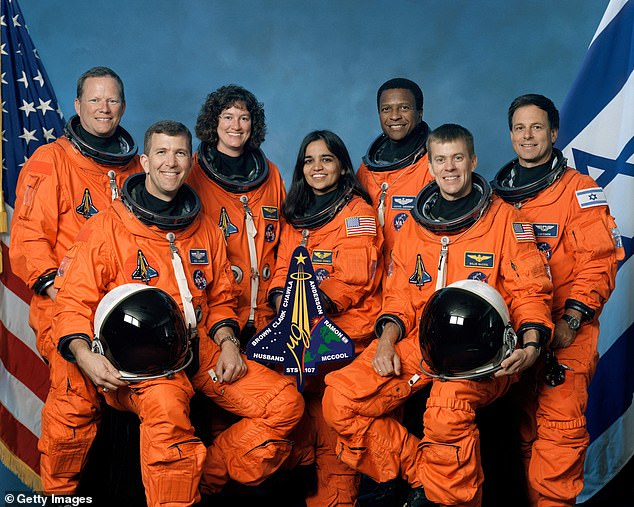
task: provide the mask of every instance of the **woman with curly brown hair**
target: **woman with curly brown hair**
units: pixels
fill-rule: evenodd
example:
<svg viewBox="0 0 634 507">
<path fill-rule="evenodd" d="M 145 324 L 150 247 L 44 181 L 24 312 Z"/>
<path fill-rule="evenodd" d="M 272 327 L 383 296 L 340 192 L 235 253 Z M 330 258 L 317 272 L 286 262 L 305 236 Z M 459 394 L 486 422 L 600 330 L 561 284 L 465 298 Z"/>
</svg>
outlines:
<svg viewBox="0 0 634 507">
<path fill-rule="evenodd" d="M 194 167 L 188 181 L 200 195 L 204 213 L 216 220 L 227 241 L 227 251 L 234 275 L 242 290 L 238 303 L 240 322 L 242 327 L 241 342 L 244 346 L 253 333 L 271 320 L 274 315 L 265 301 L 280 234 L 280 209 L 285 196 L 284 184 L 276 166 L 266 158 L 260 147 L 266 135 L 265 113 L 262 105 L 252 93 L 240 86 L 234 84 L 221 87 L 208 95 L 197 118 L 196 133 L 201 142 L 197 150 Z"/>
</svg>

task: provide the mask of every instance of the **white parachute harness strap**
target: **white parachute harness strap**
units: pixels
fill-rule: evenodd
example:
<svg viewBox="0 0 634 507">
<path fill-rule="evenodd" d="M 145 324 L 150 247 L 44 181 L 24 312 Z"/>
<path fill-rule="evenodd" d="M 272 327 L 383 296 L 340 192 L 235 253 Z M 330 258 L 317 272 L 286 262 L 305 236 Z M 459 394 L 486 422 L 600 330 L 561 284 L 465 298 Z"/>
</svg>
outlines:
<svg viewBox="0 0 634 507">
<path fill-rule="evenodd" d="M 303 231 L 302 229 L 302 239 L 299 245 L 306 248 L 309 235 L 310 235 L 310 231 L 308 229 L 304 229 Z"/>
<path fill-rule="evenodd" d="M 442 289 L 446 286 L 447 270 L 447 265 L 448 247 L 450 240 L 446 235 L 441 238 L 441 249 L 439 259 L 437 278 L 436 286 L 436 290 Z"/>
<path fill-rule="evenodd" d="M 108 170 L 109 183 L 111 191 L 111 195 L 112 201 L 115 201 L 119 196 L 119 190 L 116 181 L 116 174 L 114 170 L 110 170 L 109 172 Z"/>
<path fill-rule="evenodd" d="M 195 336 L 197 332 L 197 321 L 194 308 L 192 302 L 193 297 L 189 289 L 181 258 L 175 245 L 175 234 L 171 232 L 166 235 L 171 252 L 172 263 L 182 302 L 186 324 L 191 332 L 192 336 Z"/>
<path fill-rule="evenodd" d="M 384 227 L 385 217 L 385 211 L 386 207 L 385 202 L 387 194 L 387 190 L 389 186 L 387 182 L 383 182 L 381 185 L 381 193 L 379 198 L 379 202 L 377 210 L 378 214 L 378 219 L 381 227 Z"/>
<path fill-rule="evenodd" d="M 255 242 L 255 237 L 257 234 L 257 229 L 254 222 L 252 212 L 248 204 L 248 197 L 245 195 L 241 195 L 240 200 L 244 208 L 250 261 L 251 273 L 251 284 L 250 305 L 249 322 L 254 322 L 255 310 L 257 306 L 257 298 L 259 286 L 259 273 L 257 253 Z"/>
</svg>

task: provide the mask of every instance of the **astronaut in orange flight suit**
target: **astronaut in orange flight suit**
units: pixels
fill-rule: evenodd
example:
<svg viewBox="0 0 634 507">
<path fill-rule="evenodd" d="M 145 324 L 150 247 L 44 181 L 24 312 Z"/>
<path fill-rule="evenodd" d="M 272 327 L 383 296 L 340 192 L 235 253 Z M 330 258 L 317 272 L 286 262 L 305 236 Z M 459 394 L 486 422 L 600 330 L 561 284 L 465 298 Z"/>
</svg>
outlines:
<svg viewBox="0 0 634 507">
<path fill-rule="evenodd" d="M 475 410 L 503 395 L 521 372 L 532 365 L 538 357 L 539 349 L 550 337 L 550 282 L 529 225 L 522 223 L 518 212 L 498 198 L 492 198 L 489 184 L 473 171 L 477 165 L 472 136 L 464 127 L 449 124 L 437 128 L 429 136 L 430 168 L 436 179 L 418 195 L 412 220 L 406 221 L 401 232 L 406 239 L 395 243 L 383 293 L 382 313 L 374 327 L 378 338 L 348 366 L 327 375 L 323 403 L 324 417 L 337 433 L 337 454 L 343 462 L 380 482 L 386 482 L 401 475 L 414 488 L 406 505 L 422 505 L 414 500 L 430 500 L 443 505 L 480 505 L 483 477 L 479 453 L 479 435 L 475 422 Z M 416 391 L 433 380 L 423 372 L 432 370 L 423 363 L 418 338 L 418 318 L 426 302 L 434 292 L 452 282 L 464 279 L 483 280 L 499 291 L 509 307 L 512 322 L 522 345 L 501 363 L 502 368 L 494 377 L 481 380 L 434 381 L 424 415 L 425 434 L 422 443 L 389 414 Z"/>
<path fill-rule="evenodd" d="M 303 401 L 290 380 L 258 364 L 242 359 L 235 334 L 239 329 L 235 308 L 237 288 L 227 260 L 221 231 L 200 212 L 200 201 L 190 186 L 181 186 L 191 167 L 191 138 L 186 127 L 175 122 L 159 122 L 150 128 L 141 161 L 147 174 L 134 175 L 123 184 L 122 199 L 81 229 L 77 242 L 62 262 L 55 282 L 59 289 L 53 328 L 59 351 L 67 360 L 67 381 L 51 389 L 44 411 L 61 425 L 65 421 L 66 438 L 79 432 L 94 436 L 99 400 L 83 400 L 64 387 L 78 377 L 87 378 L 102 389 L 107 403 L 116 408 L 136 412 L 141 420 L 141 464 L 148 505 L 191 505 L 199 500 L 198 483 L 202 475 L 201 489 L 208 492 L 218 492 L 230 478 L 246 484 L 257 484 L 273 472 L 288 456 L 292 443 L 286 438 L 303 414 Z M 106 358 L 90 351 L 87 345 L 93 334 L 92 323 L 96 306 L 105 293 L 116 286 L 132 282 L 155 285 L 170 294 L 197 323 L 199 343 L 199 367 L 189 380 L 182 371 L 170 377 L 136 382 L 128 386 L 118 378 L 118 373 Z M 195 435 L 188 417 L 192 386 L 226 409 L 241 415 L 242 419 L 219 435 L 207 450 Z M 191 291 L 191 305 L 182 305 L 188 296 Z M 187 292 L 177 282 L 178 278 L 186 284 Z"/>
<path fill-rule="evenodd" d="M 247 326 L 241 341 L 244 346 L 254 331 L 259 330 L 273 318 L 274 314 L 267 303 L 267 294 L 273 269 L 280 232 L 280 211 L 285 195 L 285 188 L 277 166 L 268 160 L 259 146 L 264 141 L 265 127 L 264 109 L 252 93 L 237 85 L 229 85 L 212 92 L 203 105 L 196 124 L 196 133 L 201 141 L 196 153 L 194 167 L 187 181 L 200 196 L 204 211 L 223 231 L 227 244 L 227 252 L 235 277 L 242 290 L 238 304 L 238 313 L 241 326 Z"/>
<path fill-rule="evenodd" d="M 356 174 L 358 180 L 368 192 L 377 211 L 384 235 L 384 262 L 389 263 L 389 255 L 403 223 L 409 218 L 417 193 L 433 179 L 429 173 L 426 143 L 429 127 L 422 119 L 423 109 L 423 93 L 417 84 L 405 78 L 395 78 L 384 83 L 377 92 L 377 107 L 383 132 L 369 147 Z"/>
<path fill-rule="evenodd" d="M 361 352 L 373 338 L 373 327 L 380 310 L 380 283 L 382 271 L 381 253 L 382 235 L 368 196 L 355 179 L 349 155 L 343 141 L 331 131 L 315 131 L 305 136 L 300 148 L 291 187 L 284 208 L 285 225 L 282 230 L 275 273 L 271 282 L 269 297 L 279 309 L 279 301 L 286 279 L 293 251 L 302 243 L 308 250 L 319 286 L 320 297 L 329 318 L 354 341 L 356 354 Z M 316 463 L 317 475 L 317 491 L 306 498 L 307 506 L 351 505 L 355 502 L 359 474 L 337 459 L 335 452 L 336 435 L 324 422 L 321 409 L 321 399 L 323 392 L 323 376 L 326 371 L 340 367 L 341 362 L 323 366 L 318 377 L 309 377 L 304 391 L 306 414 L 293 436 L 297 446 L 290 461 L 304 462 L 297 457 L 303 453 Z"/>
<path fill-rule="evenodd" d="M 524 217 L 532 223 L 539 248 L 546 254 L 554 285 L 552 317 L 556 327 L 551 347 L 559 362 L 569 367 L 560 385 L 551 386 L 544 384 L 542 367 L 535 370 L 536 375 L 525 376 L 519 386 L 524 394 L 521 407 L 528 417 L 522 429 L 531 504 L 542 507 L 574 505 L 576 497 L 582 491 L 584 460 L 589 441 L 585 417 L 588 399 L 588 388 L 598 361 L 597 343 L 599 332 L 599 314 L 614 288 L 618 260 L 623 259 L 624 253 L 620 236 L 603 191 L 592 178 L 566 166 L 566 158 L 552 146 L 558 135 L 559 114 L 551 100 L 541 95 L 532 94 L 521 96 L 514 100 L 509 109 L 508 118 L 512 144 L 518 158 L 505 165 L 497 174 L 492 184 L 495 192 L 508 202 L 520 208 Z"/>
<path fill-rule="evenodd" d="M 265 170 L 268 174 L 265 183 L 249 188 L 242 187 L 233 191 L 211 179 L 205 169 L 206 163 L 200 163 L 200 150 L 196 156 L 196 161 L 188 182 L 199 194 L 203 203 L 204 213 L 214 220 L 223 231 L 227 242 L 227 251 L 236 280 L 242 288 L 238 307 L 241 322 L 248 322 L 251 305 L 250 297 L 251 289 L 251 273 L 246 215 L 250 213 L 258 233 L 254 239 L 258 262 L 259 283 L 253 324 L 256 329 L 260 329 L 272 319 L 273 315 L 266 301 L 266 296 L 275 262 L 275 257 L 280 231 L 280 210 L 285 194 L 284 184 L 277 168 L 273 163 L 265 159 L 262 152 L 258 152 L 258 159 L 264 162 L 267 166 Z"/>
<path fill-rule="evenodd" d="M 124 90 L 120 77 L 109 68 L 95 67 L 84 73 L 78 80 L 75 107 L 77 114 L 70 119 L 65 128 L 65 136 L 37 149 L 29 159 L 20 173 L 11 230 L 11 244 L 9 252 L 13 271 L 34 291 L 30 306 L 29 324 L 35 332 L 38 351 L 51 367 L 55 361 L 64 362 L 55 350 L 51 334 L 53 303 L 56 292 L 53 286 L 55 273 L 64 255 L 73 243 L 80 228 L 92 216 L 108 207 L 117 196 L 122 183 L 129 174 L 142 171 L 137 154 L 137 147 L 129 133 L 118 125 L 125 108 Z M 45 419 L 39 445 L 41 453 L 40 470 L 44 488 L 47 492 L 68 491 L 76 487 L 76 479 L 70 480 L 66 473 L 78 464 L 72 457 L 87 454 L 90 443 L 79 438 L 70 441 L 56 439 L 55 435 L 60 433 Z M 92 386 L 77 386 L 77 390 L 95 390 Z M 86 392 L 85 397 L 93 396 Z"/>
</svg>

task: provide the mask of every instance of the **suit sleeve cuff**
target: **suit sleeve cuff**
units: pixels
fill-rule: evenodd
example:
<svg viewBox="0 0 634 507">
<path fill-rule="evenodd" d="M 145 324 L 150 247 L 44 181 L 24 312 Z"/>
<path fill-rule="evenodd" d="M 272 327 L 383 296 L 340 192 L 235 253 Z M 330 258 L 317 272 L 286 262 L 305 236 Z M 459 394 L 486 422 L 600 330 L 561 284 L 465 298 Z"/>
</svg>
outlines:
<svg viewBox="0 0 634 507">
<path fill-rule="evenodd" d="M 576 310 L 582 313 L 582 320 L 587 321 L 593 320 L 595 315 L 595 311 L 582 303 L 574 299 L 567 299 L 565 303 L 565 309 L 571 309 Z"/>
<path fill-rule="evenodd" d="M 401 340 L 405 335 L 405 326 L 401 319 L 395 315 L 389 314 L 382 314 L 377 320 L 375 324 L 374 331 L 376 336 L 380 337 L 383 331 L 384 326 L 389 322 L 391 322 L 397 325 L 400 333 L 397 342 Z"/>
<path fill-rule="evenodd" d="M 551 330 L 546 326 L 542 324 L 538 323 L 525 323 L 518 329 L 517 334 L 520 338 L 523 344 L 525 339 L 523 337 L 524 333 L 530 329 L 534 329 L 538 331 L 539 335 L 539 345 L 543 348 L 547 346 L 550 341 L 551 335 Z"/>
<path fill-rule="evenodd" d="M 217 323 L 209 330 L 208 335 L 213 342 L 213 338 L 216 332 L 222 327 L 228 326 L 233 330 L 235 335 L 239 337 L 240 331 L 239 325 L 236 320 L 230 319 L 226 319 Z"/>
<path fill-rule="evenodd" d="M 282 296 L 284 292 L 283 288 L 279 287 L 277 287 L 269 289 L 268 296 L 267 298 L 269 306 L 275 310 L 276 310 L 275 300 L 278 296 Z"/>
<path fill-rule="evenodd" d="M 60 339 L 58 346 L 58 350 L 62 357 L 68 361 L 72 363 L 77 362 L 75 358 L 69 347 L 71 342 L 76 339 L 80 339 L 85 341 L 91 348 L 92 342 L 89 336 L 83 334 L 74 334 L 65 336 Z"/>
<path fill-rule="evenodd" d="M 35 283 L 34 283 L 32 288 L 35 293 L 39 295 L 45 295 L 46 289 L 53 284 L 56 275 L 56 271 L 51 271 L 39 277 Z"/>
</svg>

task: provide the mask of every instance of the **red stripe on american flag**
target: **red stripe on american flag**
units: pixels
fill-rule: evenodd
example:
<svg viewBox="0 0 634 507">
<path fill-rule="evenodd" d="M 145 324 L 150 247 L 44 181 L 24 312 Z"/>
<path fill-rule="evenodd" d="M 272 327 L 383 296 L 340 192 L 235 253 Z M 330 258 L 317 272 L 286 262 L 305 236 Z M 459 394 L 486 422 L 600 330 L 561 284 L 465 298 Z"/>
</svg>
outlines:
<svg viewBox="0 0 634 507">
<path fill-rule="evenodd" d="M 34 353 L 29 347 L 5 328 L 4 323 L 0 322 L 0 360 L 8 372 L 16 378 L 43 401 L 45 401 L 49 388 L 49 370 L 45 363 L 38 357 Z"/>
<path fill-rule="evenodd" d="M 0 426 L 0 438 L 14 454 L 24 462 L 35 472 L 39 474 L 39 452 L 37 449 L 38 438 L 27 428 L 23 425 L 0 403 L 0 419 L 2 423 Z"/>
<path fill-rule="evenodd" d="M 0 360 L 7 371 L 21 382 L 39 398 L 44 401 L 48 392 L 49 381 L 48 368 L 34 353 L 26 344 L 7 330 L 4 323 L 0 321 Z M 39 474 L 39 452 L 37 448 L 38 437 L 19 421 L 14 416 L 4 405 L 0 404 L 0 439 L 14 455 L 22 461 L 37 474 Z M 1 246 L 3 271 L 0 275 L 0 281 L 4 286 L 28 305 L 32 296 L 32 291 L 12 272 L 8 254 L 8 248 L 3 242 Z"/>
</svg>

